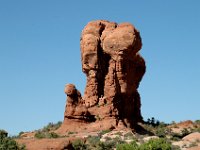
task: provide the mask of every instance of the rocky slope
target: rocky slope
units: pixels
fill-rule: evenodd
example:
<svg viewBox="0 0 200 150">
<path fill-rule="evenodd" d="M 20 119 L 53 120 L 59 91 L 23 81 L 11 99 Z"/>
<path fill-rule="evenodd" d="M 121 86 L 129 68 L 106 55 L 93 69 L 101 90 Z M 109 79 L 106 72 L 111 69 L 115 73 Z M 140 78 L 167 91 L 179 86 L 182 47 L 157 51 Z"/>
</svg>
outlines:
<svg viewBox="0 0 200 150">
<path fill-rule="evenodd" d="M 21 144 L 25 144 L 28 150 L 50 150 L 48 149 L 55 150 L 62 150 L 67 149 L 71 150 L 81 148 L 90 149 L 92 150 L 97 149 L 102 149 L 103 146 L 105 150 L 106 149 L 114 149 L 122 143 L 130 143 L 135 141 L 138 146 L 141 145 L 148 144 L 148 142 L 154 140 L 155 143 L 160 139 L 167 142 L 170 149 L 177 150 L 200 150 L 200 121 L 198 120 L 194 122 L 190 121 L 186 121 L 179 123 L 166 124 L 161 122 L 162 123 L 147 122 L 144 124 L 139 123 L 140 127 L 140 131 L 139 129 L 137 133 L 129 128 L 108 130 L 104 130 L 93 132 L 88 132 L 84 130 L 80 132 L 69 132 L 65 135 L 60 135 L 56 138 L 48 137 L 39 138 L 35 135 L 39 132 L 37 131 L 29 133 L 31 134 L 26 133 L 22 134 L 20 138 L 16 139 L 17 142 Z M 55 131 L 52 127 L 48 132 L 51 133 Z M 149 149 L 144 149 L 147 150 Z"/>
</svg>

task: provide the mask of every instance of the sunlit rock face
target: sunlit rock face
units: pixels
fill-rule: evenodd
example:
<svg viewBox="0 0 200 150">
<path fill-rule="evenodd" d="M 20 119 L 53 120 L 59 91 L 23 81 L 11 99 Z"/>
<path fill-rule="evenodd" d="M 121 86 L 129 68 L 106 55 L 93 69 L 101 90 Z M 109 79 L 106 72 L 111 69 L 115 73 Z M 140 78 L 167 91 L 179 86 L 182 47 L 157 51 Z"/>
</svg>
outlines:
<svg viewBox="0 0 200 150">
<path fill-rule="evenodd" d="M 139 51 L 142 46 L 141 38 L 137 29 L 131 23 L 123 23 L 119 24 L 112 22 L 101 20 L 97 20 L 88 23 L 84 28 L 81 35 L 80 45 L 81 49 L 81 54 L 82 70 L 86 75 L 87 81 L 83 97 L 73 84 L 66 85 L 65 92 L 67 95 L 67 101 L 63 126 L 67 130 L 71 129 L 65 124 L 71 122 L 81 122 L 81 126 L 84 126 L 84 129 L 91 129 L 95 130 L 122 127 L 128 127 L 132 128 L 137 122 L 142 121 L 142 118 L 140 108 L 141 107 L 140 96 L 137 89 L 146 69 L 144 59 L 140 56 Z M 76 130 L 76 126 L 72 129 Z M 80 125 L 78 130 L 81 130 Z"/>
</svg>

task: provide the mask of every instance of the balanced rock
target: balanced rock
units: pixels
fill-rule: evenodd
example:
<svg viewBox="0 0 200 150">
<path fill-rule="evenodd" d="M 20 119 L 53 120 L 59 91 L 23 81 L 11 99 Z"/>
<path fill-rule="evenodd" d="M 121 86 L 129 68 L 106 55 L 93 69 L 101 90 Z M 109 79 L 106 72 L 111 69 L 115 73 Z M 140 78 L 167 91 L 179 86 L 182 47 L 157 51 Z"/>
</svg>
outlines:
<svg viewBox="0 0 200 150">
<path fill-rule="evenodd" d="M 69 126 L 72 124 L 77 124 L 74 122 L 81 122 L 81 126 L 85 129 L 96 130 L 104 129 L 108 128 L 127 127 L 133 128 L 134 124 L 142 120 L 140 106 L 141 108 L 140 96 L 137 89 L 146 69 L 144 59 L 140 56 L 139 51 L 142 46 L 141 38 L 137 29 L 131 23 L 123 23 L 119 24 L 112 22 L 101 20 L 97 20 L 88 23 L 85 27 L 82 32 L 80 44 L 81 49 L 82 69 L 86 75 L 87 81 L 83 98 L 74 85 L 70 84 L 66 85 L 65 92 L 67 95 L 67 101 L 63 126 L 61 128 L 68 130 L 72 130 Z M 78 125 L 77 129 L 73 126 L 73 130 L 78 130 L 81 127 Z"/>
</svg>

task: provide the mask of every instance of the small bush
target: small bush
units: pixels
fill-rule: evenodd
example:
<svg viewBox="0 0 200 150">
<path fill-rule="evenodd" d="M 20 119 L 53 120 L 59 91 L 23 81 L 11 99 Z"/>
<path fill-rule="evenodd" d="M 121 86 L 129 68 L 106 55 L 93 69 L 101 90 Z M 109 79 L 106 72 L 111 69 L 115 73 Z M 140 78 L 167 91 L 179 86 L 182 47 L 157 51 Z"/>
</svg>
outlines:
<svg viewBox="0 0 200 150">
<path fill-rule="evenodd" d="M 150 132 L 153 132 L 154 131 L 154 127 L 152 125 L 148 124 L 144 124 L 144 129 Z"/>
<path fill-rule="evenodd" d="M 100 150 L 110 150 L 114 148 L 115 146 L 115 142 L 113 141 L 108 141 L 104 142 L 99 142 L 98 147 L 97 149 Z"/>
<path fill-rule="evenodd" d="M 200 120 L 196 120 L 195 123 L 200 124 Z"/>
<path fill-rule="evenodd" d="M 149 142 L 143 144 L 140 146 L 140 150 L 171 150 L 172 148 L 171 144 L 165 139 L 163 138 L 159 138 L 161 139 L 152 139 L 148 141 Z"/>
<path fill-rule="evenodd" d="M 137 144 L 136 141 L 134 141 L 129 144 L 128 143 L 124 144 L 118 144 L 116 148 L 118 150 L 166 150 L 179 149 L 174 147 L 166 140 L 167 139 L 161 138 L 159 139 L 152 139 L 147 142 L 140 145 Z"/>
<path fill-rule="evenodd" d="M 133 140 L 138 141 L 138 139 L 134 136 L 132 132 L 129 132 L 124 135 L 124 140 Z"/>
<path fill-rule="evenodd" d="M 0 130 L 0 139 L 3 139 L 7 137 L 8 135 L 8 133 L 4 130 Z"/>
<path fill-rule="evenodd" d="M 113 139 L 109 137 L 108 136 L 105 142 L 101 142 L 100 140 L 100 136 L 89 136 L 87 139 L 87 149 L 90 150 L 110 150 L 115 148 L 117 144 L 121 144 L 125 142 L 123 141 L 122 141 L 120 137 L 116 137 Z"/>
<path fill-rule="evenodd" d="M 170 139 L 170 140 L 175 141 L 180 141 L 181 139 L 181 138 L 174 136 L 173 135 Z"/>
<path fill-rule="evenodd" d="M 117 132 L 116 135 L 122 136 L 123 134 L 121 132 Z"/>
<path fill-rule="evenodd" d="M 156 136 L 164 138 L 166 135 L 166 133 L 165 128 L 158 128 L 155 132 L 155 134 Z"/>
<path fill-rule="evenodd" d="M 93 149 L 97 147 L 100 142 L 100 137 L 98 136 L 91 136 L 87 138 L 88 145 L 92 148 L 90 149 L 94 148 Z"/>
<path fill-rule="evenodd" d="M 158 127 L 163 128 L 163 127 L 167 127 L 168 124 L 167 124 L 163 122 L 159 122 L 159 123 Z"/>
<path fill-rule="evenodd" d="M 59 135 L 53 132 L 51 132 L 48 134 L 48 138 L 58 138 L 59 136 Z"/>
<path fill-rule="evenodd" d="M 184 128 L 181 132 L 182 137 L 183 137 L 191 133 L 188 129 Z"/>
<path fill-rule="evenodd" d="M 56 123 L 50 123 L 42 128 L 43 129 L 38 130 L 35 134 L 35 138 L 41 139 L 42 138 L 57 138 L 60 136 L 54 132 L 52 132 L 56 130 L 61 126 L 62 122 L 60 121 Z"/>
<path fill-rule="evenodd" d="M 139 150 L 139 146 L 137 145 L 136 141 L 132 141 L 130 144 L 126 143 L 120 144 L 117 145 L 116 150 Z"/>
<path fill-rule="evenodd" d="M 107 141 L 111 141 L 112 139 L 113 138 L 107 136 L 103 138 Z"/>
<path fill-rule="evenodd" d="M 72 134 L 76 134 L 78 132 L 73 132 L 69 131 L 68 134 L 68 135 Z"/>
<path fill-rule="evenodd" d="M 19 132 L 19 134 L 17 136 L 17 138 L 20 138 L 23 133 L 24 135 L 24 132 L 23 131 Z"/>
<path fill-rule="evenodd" d="M 196 128 L 191 130 L 193 131 L 191 132 L 199 132 L 200 134 L 200 128 Z"/>
<path fill-rule="evenodd" d="M 177 145 L 172 145 L 172 148 L 170 149 L 175 150 L 181 150 L 179 146 Z"/>
<path fill-rule="evenodd" d="M 87 150 L 87 146 L 82 140 L 78 139 L 79 140 L 75 140 L 72 144 L 73 148 L 76 150 Z"/>
<path fill-rule="evenodd" d="M 102 130 L 99 134 L 99 136 L 101 136 L 107 133 L 111 132 L 111 130 L 109 129 L 107 130 Z"/>
<path fill-rule="evenodd" d="M 120 136 L 119 138 L 118 136 L 113 139 L 113 140 L 115 143 L 115 145 L 120 144 L 124 144 L 126 142 L 122 140 Z"/>
<path fill-rule="evenodd" d="M 178 133 L 173 133 L 172 131 L 171 136 L 171 140 L 176 141 L 180 141 L 182 139 L 182 135 Z"/>
<path fill-rule="evenodd" d="M 56 122 L 58 123 L 53 123 L 51 122 L 47 125 L 43 127 L 42 131 L 44 132 L 55 131 L 56 130 L 61 126 L 62 122 L 60 121 Z"/>
<path fill-rule="evenodd" d="M 145 123 L 148 125 L 150 125 L 154 127 L 159 127 L 157 126 L 161 127 L 165 127 L 168 125 L 166 123 L 162 122 L 161 123 L 158 119 L 157 121 L 153 116 L 151 119 L 149 117 Z"/>
<path fill-rule="evenodd" d="M 35 133 L 35 138 L 42 139 L 40 138 L 45 138 L 46 136 L 44 132 L 40 131 L 39 131 Z"/>
<path fill-rule="evenodd" d="M 20 145 L 14 140 L 12 138 L 8 137 L 8 133 L 4 130 L 0 130 L 0 150 L 25 150 L 25 146 L 24 145 Z"/>
<path fill-rule="evenodd" d="M 125 134 L 124 137 L 133 137 L 133 133 L 129 132 Z"/>
<path fill-rule="evenodd" d="M 59 135 L 53 132 L 48 133 L 50 132 L 37 131 L 39 132 L 36 132 L 35 137 L 36 138 L 40 139 L 45 138 L 58 138 L 59 136 Z"/>
</svg>

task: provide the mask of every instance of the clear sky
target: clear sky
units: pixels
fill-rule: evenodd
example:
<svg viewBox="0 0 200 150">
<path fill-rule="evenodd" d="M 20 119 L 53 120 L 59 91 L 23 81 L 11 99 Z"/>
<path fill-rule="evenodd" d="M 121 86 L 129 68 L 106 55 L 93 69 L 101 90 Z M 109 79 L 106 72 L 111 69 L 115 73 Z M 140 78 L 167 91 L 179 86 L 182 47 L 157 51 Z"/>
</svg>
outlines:
<svg viewBox="0 0 200 150">
<path fill-rule="evenodd" d="M 130 22 L 140 31 L 143 42 L 143 47 L 140 54 L 146 59 L 147 71 L 140 85 L 139 91 L 141 94 L 142 108 L 142 112 L 144 119 L 154 117 L 158 120 L 168 122 L 185 120 L 189 119 L 193 120 L 200 119 L 200 37 L 200 0 L 170 0 L 166 1 L 156 0 L 142 0 L 138 1 L 132 0 L 103 0 L 99 1 L 89 0 L 58 0 L 28 0 L 1 0 L 0 3 L 0 128 L 7 130 L 11 135 L 16 134 L 21 131 L 29 131 L 40 128 L 50 122 L 63 121 L 66 97 L 64 93 L 64 85 L 67 83 L 74 83 L 79 90 L 83 93 L 85 86 L 86 78 L 81 69 L 80 52 L 80 35 L 83 28 L 89 21 L 101 19 L 118 22 Z"/>
</svg>

